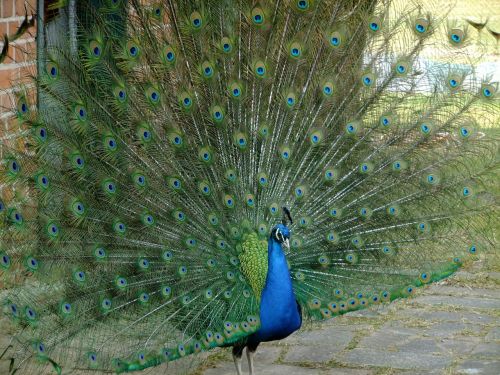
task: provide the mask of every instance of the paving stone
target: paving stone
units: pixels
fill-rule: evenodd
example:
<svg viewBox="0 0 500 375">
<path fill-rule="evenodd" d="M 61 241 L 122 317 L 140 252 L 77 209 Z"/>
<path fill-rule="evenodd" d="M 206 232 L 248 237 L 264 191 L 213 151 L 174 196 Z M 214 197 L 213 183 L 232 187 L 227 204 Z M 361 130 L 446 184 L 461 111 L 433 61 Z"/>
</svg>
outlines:
<svg viewBox="0 0 500 375">
<path fill-rule="evenodd" d="M 468 337 L 459 340 L 455 338 L 451 339 L 443 339 L 438 342 L 437 345 L 442 348 L 446 351 L 451 352 L 456 356 L 463 356 L 471 353 L 474 348 L 478 345 L 482 338 L 476 337 Z"/>
<path fill-rule="evenodd" d="M 488 277 L 494 280 L 500 281 L 500 272 L 489 272 L 488 275 Z"/>
<path fill-rule="evenodd" d="M 334 354 L 338 353 L 343 350 L 346 346 L 326 345 L 320 346 L 292 346 L 288 351 L 284 358 L 284 362 L 316 363 L 324 363 L 330 361 L 333 357 Z"/>
<path fill-rule="evenodd" d="M 455 321 L 470 322 L 478 324 L 487 324 L 491 323 L 495 319 L 491 316 L 474 312 L 461 311 L 457 312 L 451 311 L 430 311 L 422 309 L 408 309 L 406 310 L 401 310 L 399 313 L 403 316 L 411 317 L 433 321 Z"/>
<path fill-rule="evenodd" d="M 465 308 L 500 309 L 500 299 L 493 299 L 474 297 L 460 297 L 448 296 L 430 295 L 426 295 L 415 298 L 411 301 L 414 303 L 418 303 L 430 305 L 450 305 Z"/>
<path fill-rule="evenodd" d="M 261 375 L 320 375 L 320 370 L 316 369 L 312 369 L 301 367 L 296 366 L 280 365 L 268 365 L 257 363 L 255 363 L 255 373 Z M 214 368 L 208 369 L 203 372 L 203 375 L 235 375 L 236 371 L 233 363 L 225 362 Z M 248 374 L 248 369 L 247 364 L 243 361 L 242 369 L 244 373 Z"/>
<path fill-rule="evenodd" d="M 332 368 L 330 369 L 326 372 L 322 373 L 322 375 L 369 375 L 374 374 L 374 370 L 363 369 L 359 369 L 339 368 L 335 367 L 337 368 Z"/>
<path fill-rule="evenodd" d="M 481 343 L 472 351 L 472 355 L 475 357 L 485 357 L 500 358 L 500 344 L 494 343 Z"/>
<path fill-rule="evenodd" d="M 485 341 L 499 341 L 500 339 L 500 327 L 493 327 L 488 333 L 485 337 Z"/>
<path fill-rule="evenodd" d="M 452 362 L 452 356 L 437 356 L 425 354 L 415 355 L 415 352 L 393 352 L 357 348 L 337 356 L 335 359 L 341 363 L 369 366 L 389 367 L 399 369 L 428 369 L 432 370 L 437 369 L 442 369 L 448 367 Z"/>
<path fill-rule="evenodd" d="M 373 331 L 373 325 L 364 323 L 362 320 L 357 320 L 353 321 L 352 319 L 348 319 L 347 315 L 343 315 L 337 318 L 330 319 L 320 323 L 321 327 L 325 328 L 328 327 L 336 327 L 340 332 L 341 330 L 346 331 L 352 332 L 367 331 Z M 315 323 L 317 324 L 313 324 L 310 330 L 317 330 L 319 324 Z"/>
<path fill-rule="evenodd" d="M 367 309 L 363 309 L 365 310 L 354 311 L 346 314 L 346 316 L 351 317 L 374 318 L 381 316 L 377 310 Z"/>
<path fill-rule="evenodd" d="M 285 362 L 298 362 L 323 363 L 332 359 L 333 355 L 343 350 L 350 342 L 354 336 L 353 328 L 339 327 L 327 327 L 325 329 L 300 333 L 294 338 L 293 345 L 288 351 L 284 359 Z"/>
<path fill-rule="evenodd" d="M 452 277 L 452 278 L 457 279 L 472 279 L 476 277 L 475 273 L 473 273 L 463 270 L 458 270 Z"/>
<path fill-rule="evenodd" d="M 426 294 L 439 294 L 455 296 L 471 296 L 493 298 L 500 299 L 500 291 L 494 289 L 478 288 L 474 287 L 470 288 L 455 286 L 445 285 L 433 284 L 426 290 Z"/>
<path fill-rule="evenodd" d="M 347 328 L 354 328 L 354 330 L 356 333 L 361 332 L 367 333 L 372 332 L 376 331 L 375 330 L 373 326 L 374 325 L 366 324 L 359 324 L 355 323 L 357 324 L 350 324 L 352 325 Z"/>
<path fill-rule="evenodd" d="M 408 328 L 404 326 L 399 322 L 388 322 L 378 330 L 370 335 L 362 338 L 356 347 L 362 347 L 371 348 L 376 347 L 385 348 L 385 349 L 405 344 L 411 338 L 417 337 L 419 330 L 412 328 Z"/>
<path fill-rule="evenodd" d="M 441 369 L 427 369 L 423 370 L 400 370 L 393 372 L 391 371 L 390 375 L 443 375 L 443 370 Z"/>
<path fill-rule="evenodd" d="M 466 324 L 459 322 L 440 322 L 433 325 L 429 328 L 422 331 L 423 334 L 427 336 L 440 337 L 446 338 L 451 337 L 456 335 L 467 328 Z"/>
<path fill-rule="evenodd" d="M 396 347 L 398 351 L 403 352 L 413 352 L 418 355 L 423 354 L 437 354 L 444 353 L 443 349 L 439 347 L 433 339 L 412 339 L 404 344 Z"/>
<path fill-rule="evenodd" d="M 397 345 L 402 345 L 406 343 L 411 336 L 405 335 L 399 335 L 392 333 L 382 332 L 378 332 L 372 335 L 361 339 L 358 343 L 356 347 L 361 348 L 371 348 L 375 347 L 387 350 L 396 350 Z"/>
<path fill-rule="evenodd" d="M 441 322 L 433 325 L 429 328 L 421 331 L 423 335 L 428 336 L 446 338 L 458 335 L 458 334 L 467 329 L 477 333 L 477 327 L 471 324 L 467 324 L 459 322 Z"/>
<path fill-rule="evenodd" d="M 472 359 L 466 361 L 461 364 L 456 368 L 455 373 L 459 374 L 474 375 L 496 375 L 500 374 L 500 360 L 478 360 Z"/>
<path fill-rule="evenodd" d="M 300 331 L 285 340 L 281 340 L 281 342 L 286 342 L 292 345 L 323 345 L 338 346 L 347 345 L 353 337 L 355 328 L 354 326 L 348 327 L 330 326 L 322 329 L 318 329 L 311 331 Z"/>
<path fill-rule="evenodd" d="M 255 361 L 261 363 L 270 364 L 275 362 L 279 357 L 281 353 L 282 348 L 275 346 L 270 345 L 266 343 L 259 346 L 255 355 Z M 246 360 L 246 353 L 243 354 L 244 360 Z"/>
<path fill-rule="evenodd" d="M 380 329 L 380 331 L 384 331 L 397 333 L 411 335 L 417 335 L 421 332 L 421 328 L 410 327 L 408 323 L 400 321 L 401 320 L 390 320 L 385 323 Z"/>
</svg>

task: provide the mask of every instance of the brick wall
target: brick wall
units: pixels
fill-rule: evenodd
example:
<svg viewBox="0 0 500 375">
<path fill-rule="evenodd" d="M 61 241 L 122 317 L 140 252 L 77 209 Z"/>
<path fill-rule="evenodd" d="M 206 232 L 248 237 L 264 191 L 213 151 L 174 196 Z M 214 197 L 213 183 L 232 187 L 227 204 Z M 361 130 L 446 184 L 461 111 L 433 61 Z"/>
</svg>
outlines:
<svg viewBox="0 0 500 375">
<path fill-rule="evenodd" d="M 35 68 L 36 45 L 35 38 L 36 28 L 32 27 L 25 34 L 15 41 L 9 44 L 9 55 L 0 66 L 0 140 L 12 123 L 12 116 L 11 112 L 12 104 L 12 94 L 15 89 L 15 85 L 19 83 L 21 78 L 26 76 L 27 72 L 33 72 Z M 14 34 L 21 23 L 23 22 L 26 8 L 29 16 L 35 13 L 36 7 L 36 0 L 0 0 L 0 52 L 3 47 L 3 37 L 5 34 L 10 35 Z"/>
</svg>

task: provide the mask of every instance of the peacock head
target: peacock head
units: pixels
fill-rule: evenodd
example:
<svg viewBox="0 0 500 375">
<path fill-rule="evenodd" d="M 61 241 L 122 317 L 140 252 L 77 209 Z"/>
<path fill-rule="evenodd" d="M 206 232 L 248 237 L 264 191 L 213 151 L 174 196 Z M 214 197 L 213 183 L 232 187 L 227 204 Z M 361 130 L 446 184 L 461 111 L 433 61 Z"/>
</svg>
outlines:
<svg viewBox="0 0 500 375">
<path fill-rule="evenodd" d="M 280 244 L 284 244 L 289 249 L 289 245 L 290 231 L 286 225 L 284 224 L 277 224 L 272 230 L 271 234 L 271 238 L 275 241 Z"/>
<path fill-rule="evenodd" d="M 284 244 L 289 250 L 289 239 L 291 234 L 290 230 L 287 226 L 287 223 L 294 224 L 289 210 L 285 207 L 283 207 L 283 219 L 281 224 L 276 225 L 273 229 L 271 233 L 271 238 L 280 244 Z"/>
</svg>

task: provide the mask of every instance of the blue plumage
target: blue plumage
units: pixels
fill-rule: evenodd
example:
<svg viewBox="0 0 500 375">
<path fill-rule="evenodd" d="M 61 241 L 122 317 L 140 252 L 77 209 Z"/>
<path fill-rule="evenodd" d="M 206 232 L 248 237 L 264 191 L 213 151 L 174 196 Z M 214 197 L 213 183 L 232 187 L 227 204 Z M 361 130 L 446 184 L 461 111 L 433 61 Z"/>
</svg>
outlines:
<svg viewBox="0 0 500 375">
<path fill-rule="evenodd" d="M 259 344 L 263 342 L 278 340 L 285 338 L 300 328 L 302 324 L 302 319 L 300 306 L 296 299 L 289 270 L 288 263 L 282 248 L 282 244 L 289 245 L 290 231 L 286 225 L 279 224 L 274 227 L 268 240 L 268 267 L 265 285 L 262 291 L 260 303 L 260 326 L 259 330 L 242 341 L 233 345 L 233 356 L 238 375 L 241 375 L 241 358 L 244 347 L 247 347 L 247 355 L 249 360 L 250 374 L 253 374 L 253 356 Z"/>
<path fill-rule="evenodd" d="M 285 254 L 282 249 L 282 245 L 275 236 L 271 236 L 268 241 L 268 271 L 265 286 L 262 293 L 260 308 L 260 314 L 261 326 L 259 330 L 248 339 L 249 345 L 257 345 L 261 342 L 283 339 L 300 328 L 302 320 L 293 290 L 292 283 Z M 290 231 L 285 225 L 280 224 L 275 227 L 275 232 L 278 228 L 286 239 L 290 238 Z"/>
</svg>

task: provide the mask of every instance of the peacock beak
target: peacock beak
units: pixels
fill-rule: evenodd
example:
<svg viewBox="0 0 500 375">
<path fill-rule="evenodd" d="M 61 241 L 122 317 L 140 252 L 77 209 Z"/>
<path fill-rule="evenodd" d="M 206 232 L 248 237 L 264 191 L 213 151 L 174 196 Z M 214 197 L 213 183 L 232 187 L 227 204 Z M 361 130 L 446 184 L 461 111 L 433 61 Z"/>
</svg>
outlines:
<svg viewBox="0 0 500 375">
<path fill-rule="evenodd" d="M 283 243 L 286 247 L 289 252 L 290 248 L 289 239 L 287 239 L 289 238 L 285 239 Z"/>
</svg>

